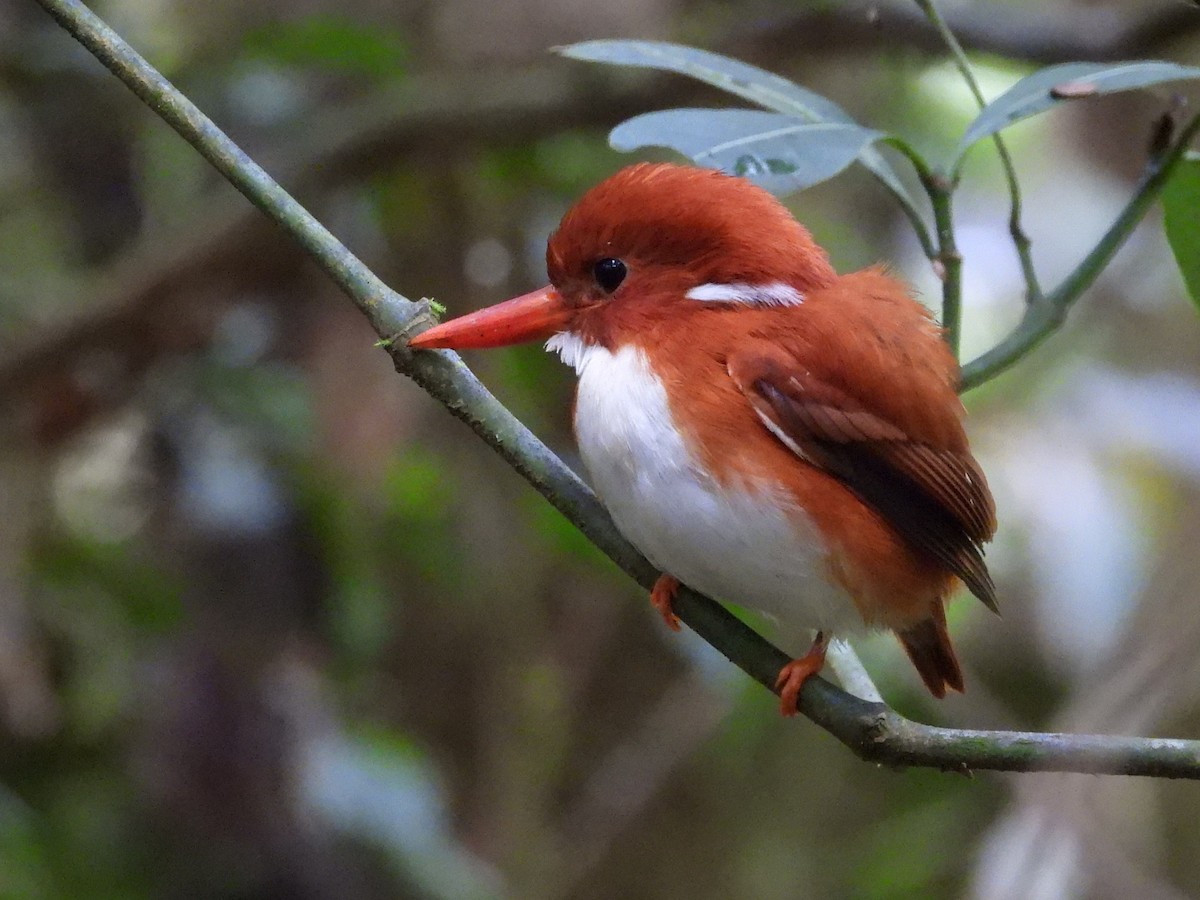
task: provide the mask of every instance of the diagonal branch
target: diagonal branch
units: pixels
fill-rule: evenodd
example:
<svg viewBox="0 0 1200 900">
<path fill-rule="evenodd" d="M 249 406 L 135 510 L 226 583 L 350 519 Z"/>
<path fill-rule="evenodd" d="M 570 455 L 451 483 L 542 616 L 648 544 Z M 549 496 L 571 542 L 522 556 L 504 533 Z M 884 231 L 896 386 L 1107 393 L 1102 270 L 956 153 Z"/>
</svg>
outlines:
<svg viewBox="0 0 1200 900">
<path fill-rule="evenodd" d="M 389 289 L 230 141 L 216 126 L 78 0 L 36 0 L 43 7 L 237 186 L 246 196 L 310 252 L 367 317 L 385 342 L 399 372 L 412 378 L 478 434 L 637 582 L 649 588 L 657 575 L 651 565 L 619 535 L 605 511 L 583 482 L 480 384 L 457 356 L 448 352 L 411 352 L 403 339 L 429 320 L 427 303 L 412 303 Z M 883 704 L 855 698 L 818 677 L 806 683 L 800 698 L 799 711 L 846 743 L 862 759 L 895 765 L 920 765 L 947 770 L 1070 771 L 1200 779 L 1200 742 L 1129 737 L 957 730 L 934 727 L 908 721 Z M 677 597 L 676 610 L 682 620 L 752 677 L 770 688 L 787 657 L 714 601 L 685 589 Z"/>
</svg>

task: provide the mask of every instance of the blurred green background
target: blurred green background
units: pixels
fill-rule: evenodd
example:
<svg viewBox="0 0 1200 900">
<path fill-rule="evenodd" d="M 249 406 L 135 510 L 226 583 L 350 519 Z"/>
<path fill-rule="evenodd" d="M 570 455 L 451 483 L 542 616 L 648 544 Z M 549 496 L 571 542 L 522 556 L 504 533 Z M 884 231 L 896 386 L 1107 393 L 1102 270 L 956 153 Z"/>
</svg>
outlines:
<svg viewBox="0 0 1200 900">
<path fill-rule="evenodd" d="M 806 721 L 781 721 L 774 700 L 691 635 L 669 635 L 640 592 L 456 421 L 392 370 L 365 321 L 308 260 L 29 0 L 10 0 L 0 17 L 0 897 L 384 898 L 1186 897 L 1200 892 L 1200 785 L 1085 776 L 960 776 L 869 767 Z M 829 95 L 868 125 L 898 131 L 934 157 L 947 152 L 973 113 L 967 95 L 913 4 L 798 4 L 776 0 L 425 0 L 324 2 L 111 0 L 93 6 L 393 286 L 461 313 L 540 285 L 545 237 L 575 196 L 631 159 L 607 149 L 605 132 L 628 114 L 729 99 L 681 79 L 589 66 L 547 55 L 552 45 L 611 36 L 676 39 L 750 60 Z M 1153 214 L 1053 340 L 1019 368 L 970 395 L 972 439 L 997 495 L 1002 527 L 991 552 L 1005 618 L 965 601 L 950 610 L 969 693 L 932 702 L 890 637 L 857 643 L 890 703 L 918 719 L 966 726 L 1199 736 L 1200 328 Z M 1097 238 L 1129 192 L 1170 89 L 1076 105 L 1011 131 L 1037 261 L 1052 285 Z M 1080 58 L 1158 57 L 1200 63 L 1200 10 L 1165 2 L 957 4 L 949 11 L 991 97 L 1038 64 Z M 966 267 L 966 354 L 982 352 L 1020 317 L 1020 278 L 1006 233 L 1006 201 L 994 159 L 977 149 L 956 207 Z M 887 259 L 931 300 L 938 287 L 896 208 L 861 170 L 791 200 L 843 270 Z M 535 347 L 470 357 L 491 388 L 572 464 L 569 372 Z M 772 634 L 785 648 L 804 649 L 806 636 Z"/>
</svg>

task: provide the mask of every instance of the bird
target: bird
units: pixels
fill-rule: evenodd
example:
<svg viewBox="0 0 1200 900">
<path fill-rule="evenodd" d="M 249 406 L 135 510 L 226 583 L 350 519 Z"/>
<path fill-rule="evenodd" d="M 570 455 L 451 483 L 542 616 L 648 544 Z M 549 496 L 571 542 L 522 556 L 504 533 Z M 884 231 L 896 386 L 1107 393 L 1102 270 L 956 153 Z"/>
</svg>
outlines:
<svg viewBox="0 0 1200 900">
<path fill-rule="evenodd" d="M 964 690 L 964 677 L 947 628 L 946 603 L 961 585 L 997 612 L 996 589 L 982 552 L 997 528 L 994 499 L 966 436 L 958 364 L 932 314 L 882 265 L 840 275 L 807 229 L 769 192 L 734 174 L 674 163 L 639 163 L 622 169 L 588 190 L 567 212 L 546 244 L 547 287 L 440 324 L 410 339 L 412 349 L 471 349 L 541 340 L 577 373 L 573 430 L 594 490 L 623 535 L 662 572 L 651 592 L 651 601 L 671 629 L 680 629 L 672 604 L 680 585 L 761 612 L 785 628 L 815 635 L 807 652 L 783 665 L 775 685 L 783 715 L 794 715 L 803 683 L 822 669 L 830 639 L 875 630 L 893 630 L 932 696 Z"/>
</svg>

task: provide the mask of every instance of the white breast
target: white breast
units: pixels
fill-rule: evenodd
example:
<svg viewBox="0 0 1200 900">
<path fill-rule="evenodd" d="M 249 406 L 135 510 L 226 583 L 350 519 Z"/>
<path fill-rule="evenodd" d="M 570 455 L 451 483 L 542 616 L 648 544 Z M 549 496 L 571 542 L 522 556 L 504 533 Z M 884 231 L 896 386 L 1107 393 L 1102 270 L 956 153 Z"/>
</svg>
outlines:
<svg viewBox="0 0 1200 900">
<path fill-rule="evenodd" d="M 825 548 L 813 522 L 767 478 L 722 487 L 695 462 L 672 420 L 665 390 L 641 351 L 626 346 L 614 353 L 564 333 L 548 342 L 580 375 L 575 422 L 580 451 L 595 488 L 623 534 L 659 568 L 701 592 L 767 613 L 790 628 L 812 628 L 840 634 L 864 628 L 850 597 L 826 578 Z"/>
</svg>

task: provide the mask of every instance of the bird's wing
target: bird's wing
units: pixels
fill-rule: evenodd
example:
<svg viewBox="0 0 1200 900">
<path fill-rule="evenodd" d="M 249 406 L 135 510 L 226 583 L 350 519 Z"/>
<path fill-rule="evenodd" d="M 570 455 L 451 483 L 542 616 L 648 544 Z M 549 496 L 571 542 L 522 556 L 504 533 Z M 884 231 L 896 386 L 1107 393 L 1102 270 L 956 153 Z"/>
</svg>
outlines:
<svg viewBox="0 0 1200 900">
<path fill-rule="evenodd" d="M 848 393 L 793 364 L 780 353 L 751 350 L 728 358 L 728 370 L 764 425 L 798 456 L 839 479 L 865 503 L 874 509 L 912 546 L 932 556 L 962 580 L 975 595 L 991 609 L 996 610 L 995 587 L 985 565 L 981 546 L 995 531 L 994 504 L 983 473 L 969 452 L 944 449 L 910 438 L 901 427 L 870 410 Z"/>
</svg>

